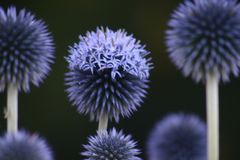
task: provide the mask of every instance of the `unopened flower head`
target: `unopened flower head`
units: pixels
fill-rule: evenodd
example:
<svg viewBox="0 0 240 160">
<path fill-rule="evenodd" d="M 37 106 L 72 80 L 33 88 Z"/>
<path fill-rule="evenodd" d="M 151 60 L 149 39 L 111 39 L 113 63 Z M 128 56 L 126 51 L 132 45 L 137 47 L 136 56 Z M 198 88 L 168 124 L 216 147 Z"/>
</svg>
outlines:
<svg viewBox="0 0 240 160">
<path fill-rule="evenodd" d="M 66 75 L 66 84 L 68 87 L 67 91 L 71 102 L 77 106 L 79 112 L 85 114 L 89 114 L 92 119 L 98 119 L 103 114 L 107 114 L 111 120 L 113 117 L 117 122 L 119 119 L 119 115 L 126 116 L 130 116 L 133 111 L 137 110 L 137 108 L 142 102 L 146 94 L 147 84 L 151 67 L 150 59 L 146 57 L 149 53 L 132 35 L 128 35 L 124 30 L 119 30 L 115 31 L 108 29 L 99 28 L 94 32 L 89 32 L 84 36 L 80 36 L 80 42 L 73 45 L 69 50 L 70 54 L 67 58 L 69 71 Z"/>
<path fill-rule="evenodd" d="M 147 144 L 148 159 L 151 160 L 207 160 L 207 155 L 206 150 L 207 152 L 206 128 L 205 123 L 203 122 L 197 117 L 193 115 L 179 114 L 173 114 L 169 115 L 159 122 L 157 124 L 150 134 Z"/>
<path fill-rule="evenodd" d="M 52 36 L 50 35 L 44 22 L 36 19 L 34 15 L 24 9 L 17 11 L 15 7 L 9 7 L 6 11 L 0 8 L 0 91 L 4 90 L 8 84 L 13 84 L 18 87 L 19 90 L 29 91 L 31 83 L 37 86 L 40 84 L 47 75 L 50 70 L 50 65 L 53 61 L 54 55 L 54 49 Z"/>
<path fill-rule="evenodd" d="M 35 134 L 31 135 L 25 132 L 19 131 L 21 132 L 13 133 L 7 133 L 4 137 L 0 138 L 0 159 L 3 160 L 53 160 L 52 152 L 44 140 L 37 135 Z"/>
<path fill-rule="evenodd" d="M 125 135 L 121 132 L 117 132 L 116 129 L 113 129 L 108 132 L 106 130 L 102 131 L 99 131 L 97 135 L 96 136 L 92 136 L 87 140 L 89 141 L 87 145 L 84 145 L 84 149 L 85 147 L 86 151 L 82 153 L 82 155 L 88 157 L 84 160 L 107 160 L 105 159 L 112 160 L 142 160 L 136 156 L 140 153 L 138 149 L 134 148 L 136 147 L 136 142 L 133 141 L 130 135 Z"/>
<path fill-rule="evenodd" d="M 170 57 L 177 67 L 182 70 L 183 74 L 186 76 L 190 76 L 196 81 L 205 81 L 208 74 L 212 74 L 218 77 L 219 80 L 228 81 L 231 74 L 235 76 L 239 76 L 240 47 L 240 6 L 236 0 L 185 0 L 174 12 L 170 21 L 169 22 L 169 28 L 167 32 L 167 44 Z"/>
</svg>

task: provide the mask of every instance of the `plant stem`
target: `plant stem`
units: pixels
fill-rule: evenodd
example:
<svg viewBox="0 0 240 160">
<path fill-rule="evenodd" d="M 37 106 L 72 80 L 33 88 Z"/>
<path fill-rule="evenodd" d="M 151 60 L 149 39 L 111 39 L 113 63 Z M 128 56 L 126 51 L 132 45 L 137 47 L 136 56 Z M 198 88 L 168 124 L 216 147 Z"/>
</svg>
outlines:
<svg viewBox="0 0 240 160">
<path fill-rule="evenodd" d="M 102 114 L 99 119 L 99 122 L 98 131 L 105 130 L 107 130 L 108 122 L 108 115 L 106 114 Z"/>
<path fill-rule="evenodd" d="M 207 145 L 208 151 L 208 160 L 219 160 L 219 104 L 218 85 L 218 81 L 217 76 L 210 74 L 207 77 L 206 85 L 207 111 L 207 132 L 208 147 Z"/>
<path fill-rule="evenodd" d="M 9 84 L 7 90 L 7 111 L 6 115 L 7 121 L 7 131 L 10 132 L 17 132 L 18 128 L 18 90 L 17 86 L 13 85 L 14 84 Z"/>
</svg>

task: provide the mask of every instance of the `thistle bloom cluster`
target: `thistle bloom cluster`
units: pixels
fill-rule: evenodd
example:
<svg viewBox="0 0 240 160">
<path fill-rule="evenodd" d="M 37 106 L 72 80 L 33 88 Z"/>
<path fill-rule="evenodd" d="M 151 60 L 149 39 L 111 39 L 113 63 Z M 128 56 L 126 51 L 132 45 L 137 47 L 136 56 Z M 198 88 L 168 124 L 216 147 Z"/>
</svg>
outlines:
<svg viewBox="0 0 240 160">
<path fill-rule="evenodd" d="M 206 150 L 207 152 L 206 142 L 207 144 L 206 135 L 206 127 L 204 123 L 200 119 L 193 115 L 179 114 L 171 114 L 158 123 L 152 131 L 149 137 L 148 143 L 147 144 L 147 148 L 149 160 L 206 160 L 207 155 Z"/>
<path fill-rule="evenodd" d="M 65 76 L 65 82 L 69 99 L 81 114 L 88 114 L 92 120 L 99 120 L 103 115 L 118 122 L 120 116 L 127 117 L 131 116 L 140 106 L 147 93 L 149 76 L 152 65 L 149 53 L 141 43 L 122 29 L 115 31 L 98 27 L 97 30 L 79 37 L 80 41 L 69 48 L 69 55 L 67 59 L 69 72 Z M 227 81 L 231 74 L 239 76 L 240 54 L 240 6 L 236 0 L 186 0 L 173 14 L 169 24 L 170 28 L 167 32 L 167 46 L 172 60 L 185 76 L 190 76 L 197 81 L 205 81 L 207 74 L 214 74 L 220 80 Z M 52 37 L 43 21 L 36 19 L 34 15 L 24 9 L 17 12 L 16 7 L 11 7 L 5 11 L 0 7 L 0 93 L 11 83 L 20 90 L 30 91 L 30 83 L 38 86 L 48 74 L 54 57 L 54 46 Z M 193 115 L 173 114 L 160 121 L 151 133 L 147 145 L 149 160 L 207 160 L 206 145 L 206 126 L 202 121 Z M 136 147 L 136 143 L 130 135 L 125 135 L 114 128 L 110 131 L 104 130 L 98 131 L 97 135 L 89 137 L 88 144 L 84 145 L 85 151 L 81 153 L 88 160 L 142 160 L 138 157 L 140 152 Z M 31 135 L 25 132 L 8 133 L 0 139 L 0 160 L 53 160 L 52 152 L 44 140 L 36 135 Z"/>
<path fill-rule="evenodd" d="M 146 94 L 146 90 L 148 87 L 148 79 L 151 66 L 150 59 L 146 57 L 149 54 L 140 43 L 141 42 L 135 40 L 132 35 L 128 35 L 124 30 L 113 31 L 109 29 L 98 28 L 96 32 L 89 32 L 84 36 L 80 36 L 80 42 L 73 45 L 69 50 L 70 54 L 67 58 L 69 71 L 66 75 L 66 84 L 68 87 L 67 91 L 71 102 L 77 106 L 79 112 L 85 114 L 89 114 L 92 120 L 97 118 L 97 121 L 102 114 L 107 114 L 111 120 L 113 117 L 117 122 L 119 119 L 119 115 L 126 116 L 130 116 L 133 111 L 137 110 L 137 108 L 142 102 Z"/>
<path fill-rule="evenodd" d="M 205 81 L 207 74 L 213 74 L 218 77 L 219 80 L 228 81 L 231 74 L 238 76 L 239 74 L 240 48 L 240 6 L 237 2 L 237 0 L 187 0 L 177 8 L 173 14 L 169 24 L 170 29 L 167 32 L 167 44 L 170 57 L 177 67 L 182 70 L 183 74 L 186 76 L 190 76 L 197 81 Z"/>
<path fill-rule="evenodd" d="M 9 133 L 4 136 L 5 137 L 0 138 L 0 159 L 3 160 L 53 160 L 52 152 L 44 140 L 36 135 L 31 135 L 25 132 L 20 131 L 22 132 L 13 133 Z"/>
<path fill-rule="evenodd" d="M 85 147 L 86 151 L 82 153 L 82 155 L 88 157 L 84 160 L 142 160 L 136 156 L 140 153 L 138 149 L 134 148 L 136 147 L 136 142 L 133 141 L 130 135 L 126 136 L 121 132 L 117 132 L 114 128 L 108 132 L 106 130 L 102 131 L 99 131 L 97 135 L 95 136 L 91 136 L 87 145 L 84 145 L 84 149 Z"/>
<path fill-rule="evenodd" d="M 50 65 L 53 61 L 53 56 L 54 50 L 52 37 L 48 31 L 46 26 L 44 22 L 36 19 L 34 15 L 24 9 L 17 12 L 15 7 L 9 7 L 6 12 L 0 7 L 0 70 L 0 91 L 3 91 L 7 84 L 13 84 L 18 87 L 19 90 L 22 89 L 29 92 L 30 84 L 31 83 L 38 86 L 46 76 L 50 70 Z"/>
</svg>

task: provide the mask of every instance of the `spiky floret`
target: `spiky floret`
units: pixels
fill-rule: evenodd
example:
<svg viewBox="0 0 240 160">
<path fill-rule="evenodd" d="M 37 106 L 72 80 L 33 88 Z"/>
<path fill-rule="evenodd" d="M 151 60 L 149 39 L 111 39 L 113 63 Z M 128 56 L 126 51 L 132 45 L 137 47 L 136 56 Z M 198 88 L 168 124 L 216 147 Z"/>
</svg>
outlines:
<svg viewBox="0 0 240 160">
<path fill-rule="evenodd" d="M 66 75 L 65 81 L 68 88 L 67 90 L 70 101 L 77 106 L 79 112 L 85 114 L 89 114 L 92 120 L 94 119 L 98 120 L 102 114 L 107 114 L 111 120 L 113 117 L 117 122 L 119 119 L 119 115 L 126 116 L 130 116 L 133 111 L 135 111 L 142 101 L 146 94 L 146 90 L 148 87 L 148 79 L 151 66 L 150 59 L 146 58 L 149 53 L 144 48 L 132 35 L 128 35 L 124 30 L 113 31 L 109 29 L 98 28 L 96 32 L 89 32 L 84 36 L 80 36 L 80 42 L 71 47 L 69 51 L 71 53 L 67 58 L 69 71 Z"/>
<path fill-rule="evenodd" d="M 84 149 L 85 147 L 86 151 L 82 153 L 82 155 L 88 157 L 84 160 L 142 160 L 136 156 L 140 153 L 138 149 L 134 148 L 136 147 L 136 142 L 133 141 L 130 135 L 125 136 L 122 132 L 123 131 L 117 132 L 115 128 L 111 129 L 109 132 L 105 130 L 101 131 L 98 131 L 97 135 L 89 137 L 88 141 L 89 141 L 87 145 L 84 145 Z"/>
<path fill-rule="evenodd" d="M 231 74 L 238 76 L 239 74 L 240 48 L 240 6 L 236 0 L 187 0 L 175 10 L 169 23 L 169 28 L 166 35 L 168 50 L 170 57 L 177 67 L 182 70 L 183 74 L 186 76 L 190 76 L 197 81 L 205 81 L 207 74 L 215 74 L 221 81 L 228 81 Z"/>
<path fill-rule="evenodd" d="M 206 127 L 204 122 L 203 122 L 197 117 L 193 115 L 181 114 L 173 114 L 166 116 L 162 121 L 158 122 L 150 134 L 147 143 L 147 148 L 148 156 L 149 160 L 206 160 L 207 155 L 206 150 L 207 152 L 206 141 Z"/>
<path fill-rule="evenodd" d="M 37 135 L 35 134 L 31 135 L 25 132 L 21 131 L 20 132 L 14 133 L 8 133 L 3 137 L 0 138 L 0 159 L 3 160 L 53 160 L 52 152 L 44 140 Z"/>
<path fill-rule="evenodd" d="M 52 37 L 48 31 L 46 26 L 44 22 L 36 19 L 34 15 L 24 9 L 17 12 L 15 7 L 10 7 L 5 11 L 0 7 L 0 91 L 3 91 L 6 86 L 10 83 L 16 85 L 19 90 L 29 91 L 30 83 L 38 86 L 41 81 L 45 78 L 48 73 L 50 69 L 50 65 L 53 61 L 54 53 L 53 41 Z"/>
</svg>

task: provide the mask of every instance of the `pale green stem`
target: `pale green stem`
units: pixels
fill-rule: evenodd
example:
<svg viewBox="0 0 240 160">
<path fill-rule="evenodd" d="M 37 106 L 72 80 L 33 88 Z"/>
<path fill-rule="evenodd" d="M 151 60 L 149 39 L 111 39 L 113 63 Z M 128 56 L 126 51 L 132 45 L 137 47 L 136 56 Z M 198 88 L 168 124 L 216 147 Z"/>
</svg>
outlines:
<svg viewBox="0 0 240 160">
<path fill-rule="evenodd" d="M 18 90 L 17 86 L 13 85 L 14 84 L 9 84 L 7 90 L 7 109 L 6 113 L 7 123 L 7 131 L 10 132 L 17 132 L 18 128 Z"/>
<path fill-rule="evenodd" d="M 209 74 L 207 77 L 206 85 L 206 89 L 207 107 L 207 139 L 208 143 L 207 148 L 208 152 L 208 160 L 219 160 L 219 102 L 218 81 L 217 76 Z"/>
<path fill-rule="evenodd" d="M 99 122 L 98 131 L 107 130 L 108 122 L 108 115 L 106 114 L 102 114 L 99 119 Z"/>
</svg>

